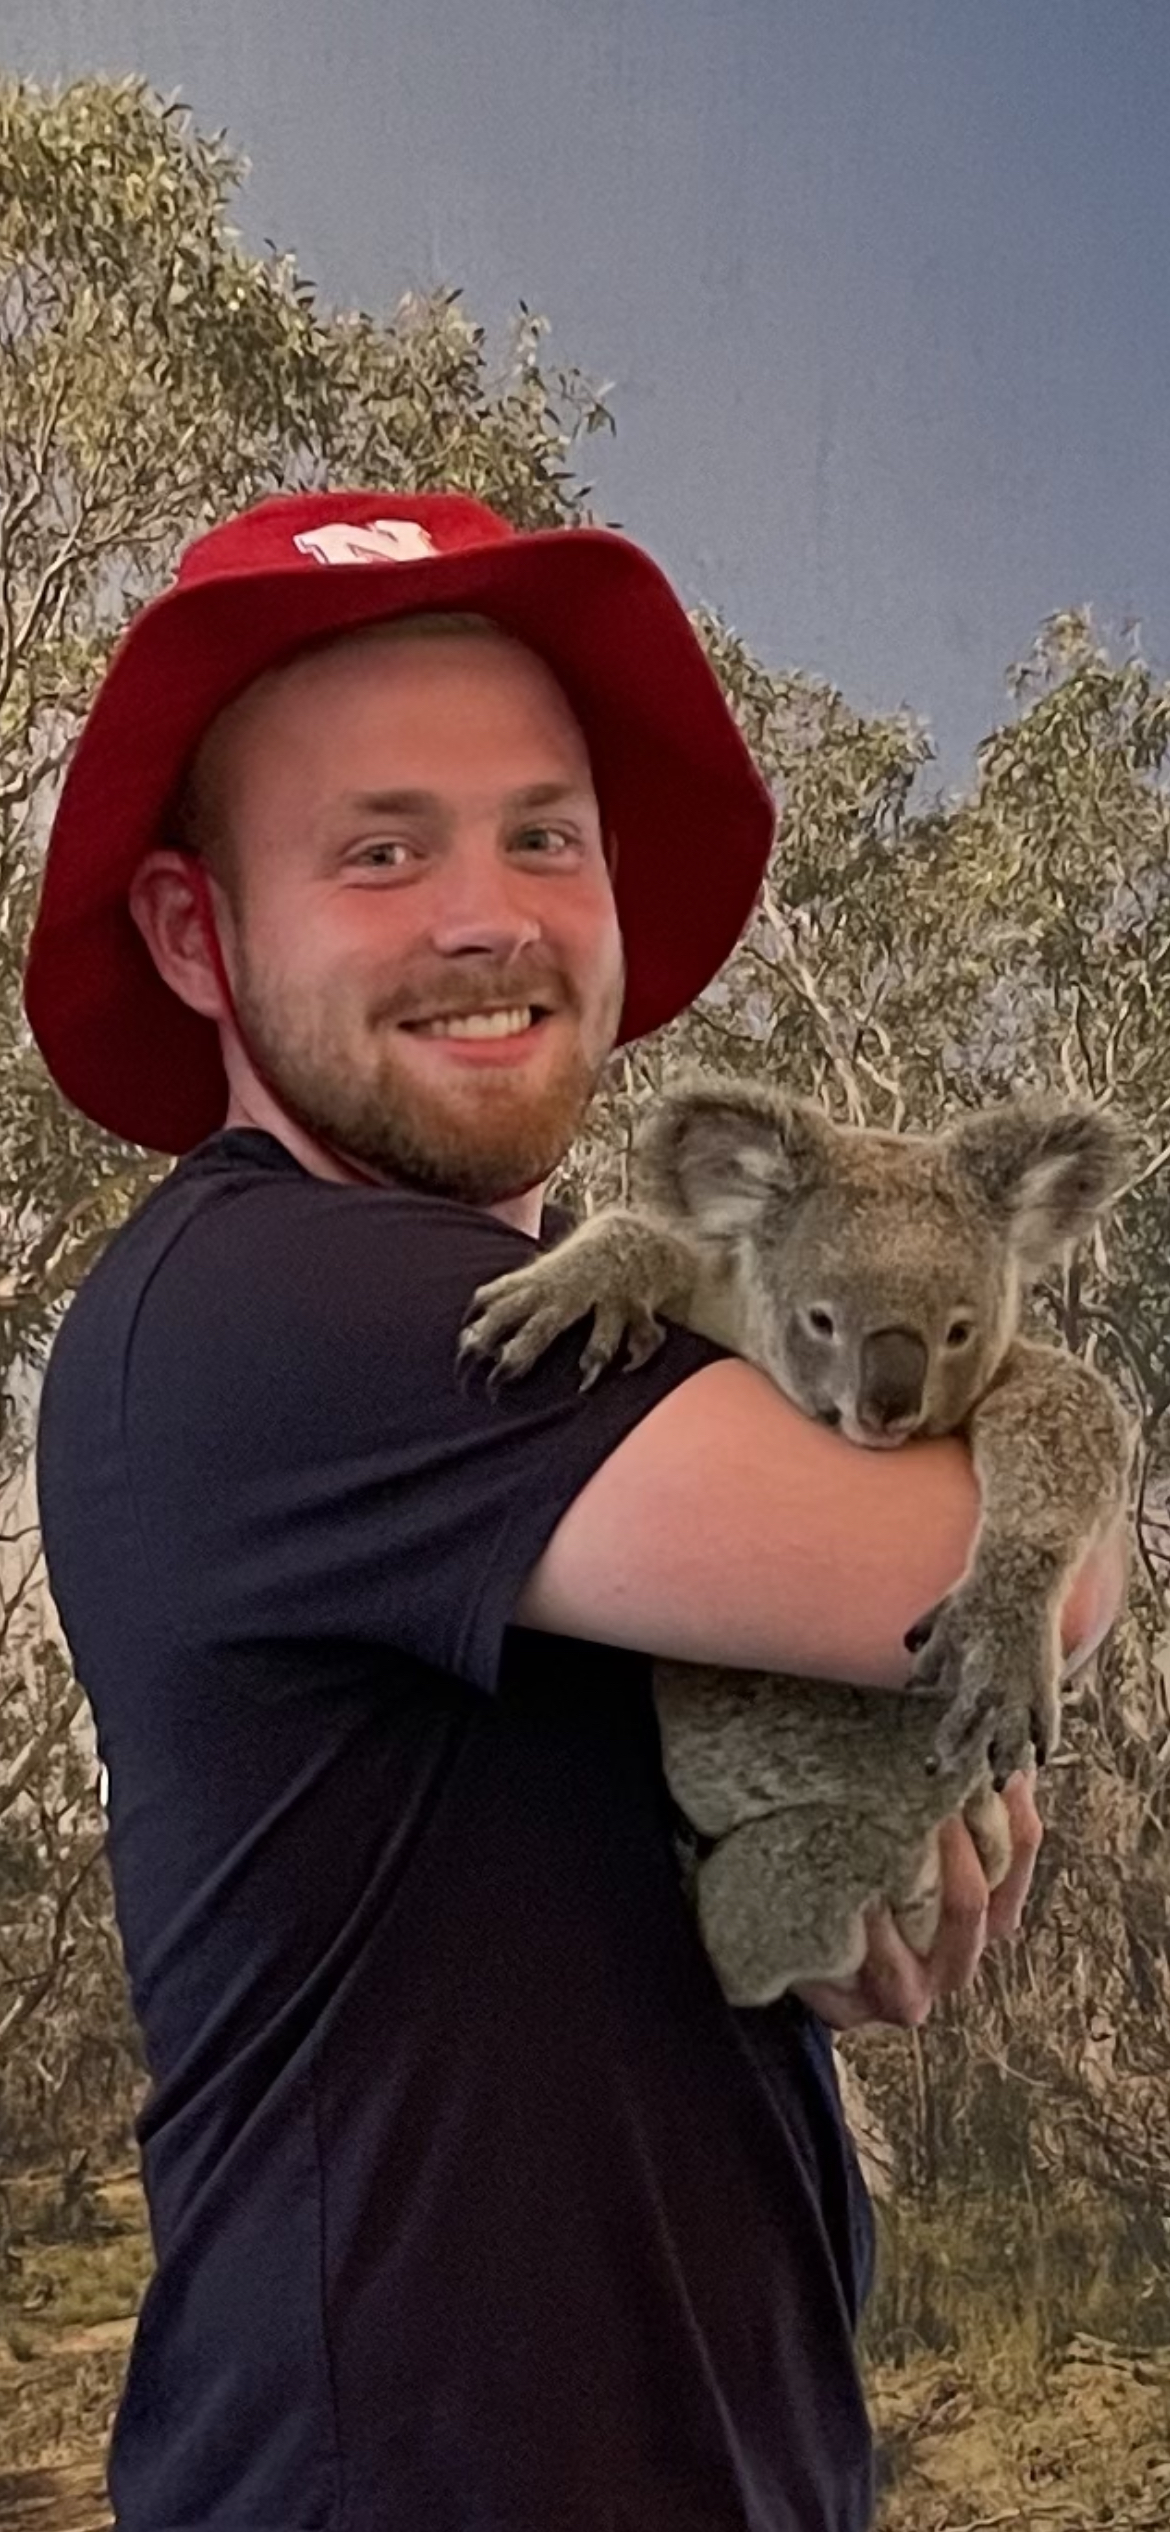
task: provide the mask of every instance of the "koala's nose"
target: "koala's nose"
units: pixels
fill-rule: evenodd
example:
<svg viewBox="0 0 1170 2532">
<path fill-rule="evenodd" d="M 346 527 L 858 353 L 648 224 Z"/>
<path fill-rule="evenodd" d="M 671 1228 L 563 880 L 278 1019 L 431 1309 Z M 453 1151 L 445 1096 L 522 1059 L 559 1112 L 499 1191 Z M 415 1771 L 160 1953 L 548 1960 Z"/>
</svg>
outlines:
<svg viewBox="0 0 1170 2532">
<path fill-rule="evenodd" d="M 928 1361 L 927 1347 L 922 1338 L 909 1329 L 891 1327 L 868 1334 L 862 1342 L 860 1386 L 857 1411 L 860 1424 L 882 1434 L 899 1425 L 909 1426 L 921 1415 Z"/>
</svg>

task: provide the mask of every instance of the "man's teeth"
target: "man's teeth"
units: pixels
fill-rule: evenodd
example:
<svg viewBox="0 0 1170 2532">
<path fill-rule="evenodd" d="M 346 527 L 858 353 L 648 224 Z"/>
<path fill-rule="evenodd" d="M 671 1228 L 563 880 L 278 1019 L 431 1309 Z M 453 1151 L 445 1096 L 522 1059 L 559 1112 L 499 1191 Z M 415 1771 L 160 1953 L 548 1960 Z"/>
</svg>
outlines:
<svg viewBox="0 0 1170 2532">
<path fill-rule="evenodd" d="M 417 1024 L 416 1033 L 427 1037 L 476 1038 L 500 1038 L 524 1032 L 532 1025 L 534 1014 L 530 1005 L 513 1009 L 449 1016 Z"/>
</svg>

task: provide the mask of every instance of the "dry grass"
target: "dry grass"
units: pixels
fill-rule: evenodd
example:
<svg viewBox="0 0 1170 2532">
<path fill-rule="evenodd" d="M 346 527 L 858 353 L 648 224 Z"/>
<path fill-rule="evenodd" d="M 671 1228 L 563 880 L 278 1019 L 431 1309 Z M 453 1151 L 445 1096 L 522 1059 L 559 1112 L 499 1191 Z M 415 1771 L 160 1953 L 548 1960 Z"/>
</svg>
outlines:
<svg viewBox="0 0 1170 2532">
<path fill-rule="evenodd" d="M 979 2370 L 1006 2339 L 1017 2365 L 1039 2380 L 1079 2336 L 1155 2350 L 1170 2346 L 1170 2274 L 1161 2226 L 1148 2221 L 1136 2231 L 1118 2206 L 1084 2198 L 1030 2210 L 1011 2189 L 975 2195 L 935 2193 L 929 2201 L 906 2198 L 880 2206 L 878 2283 L 865 2331 L 866 2352 L 875 2364 L 908 2364 L 920 2357 L 964 2355 Z"/>
<path fill-rule="evenodd" d="M 1170 2524 L 1170 2278 L 1145 2241 L 1128 2234 L 1115 2208 L 1085 2203 L 1036 2219 L 1006 2195 L 998 2201 L 957 2200 L 928 2207 L 909 2201 L 882 2211 L 880 2284 L 867 2331 L 867 2374 L 883 2464 L 882 2532 L 1082 2532 L 1142 2532 Z"/>
</svg>

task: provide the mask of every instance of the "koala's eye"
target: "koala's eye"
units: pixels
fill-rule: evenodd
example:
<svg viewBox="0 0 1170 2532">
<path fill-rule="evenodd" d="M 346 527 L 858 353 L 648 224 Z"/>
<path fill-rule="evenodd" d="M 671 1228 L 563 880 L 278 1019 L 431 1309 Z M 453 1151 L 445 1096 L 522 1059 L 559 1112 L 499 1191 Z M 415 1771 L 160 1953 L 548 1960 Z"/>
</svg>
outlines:
<svg viewBox="0 0 1170 2532">
<path fill-rule="evenodd" d="M 810 1331 L 817 1336 L 824 1339 L 831 1339 L 835 1333 L 835 1325 L 831 1312 L 820 1306 L 809 1309 L 806 1314 L 807 1325 Z"/>
<path fill-rule="evenodd" d="M 973 1322 L 969 1320 L 960 1318 L 951 1322 L 947 1330 L 945 1342 L 950 1350 L 959 1350 L 969 1343 L 974 1332 Z"/>
</svg>

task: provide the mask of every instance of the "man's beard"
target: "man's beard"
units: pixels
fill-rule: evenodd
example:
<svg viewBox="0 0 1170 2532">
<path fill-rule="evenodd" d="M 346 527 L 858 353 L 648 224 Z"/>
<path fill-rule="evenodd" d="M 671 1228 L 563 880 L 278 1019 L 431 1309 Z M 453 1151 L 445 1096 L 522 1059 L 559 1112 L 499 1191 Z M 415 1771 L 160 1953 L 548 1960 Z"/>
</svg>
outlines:
<svg viewBox="0 0 1170 2532">
<path fill-rule="evenodd" d="M 237 955 L 235 1002 L 247 1056 L 290 1117 L 320 1144 L 399 1184 L 484 1208 L 539 1185 L 563 1159 L 585 1115 L 616 1038 L 624 980 L 619 972 L 588 1025 L 562 971 L 521 957 L 504 967 L 472 963 L 428 981 L 419 976 L 387 998 L 363 1039 L 360 1070 L 343 1032 L 324 1009 L 313 1013 L 295 987 L 259 987 L 247 961 Z M 400 1021 L 412 1012 L 467 1013 L 503 1003 L 515 1008 L 534 1003 L 573 1015 L 578 1022 L 553 1073 L 543 1072 L 539 1087 L 526 1082 L 521 1068 L 472 1067 L 446 1091 L 420 1082 L 409 1062 L 396 1061 Z"/>
</svg>

